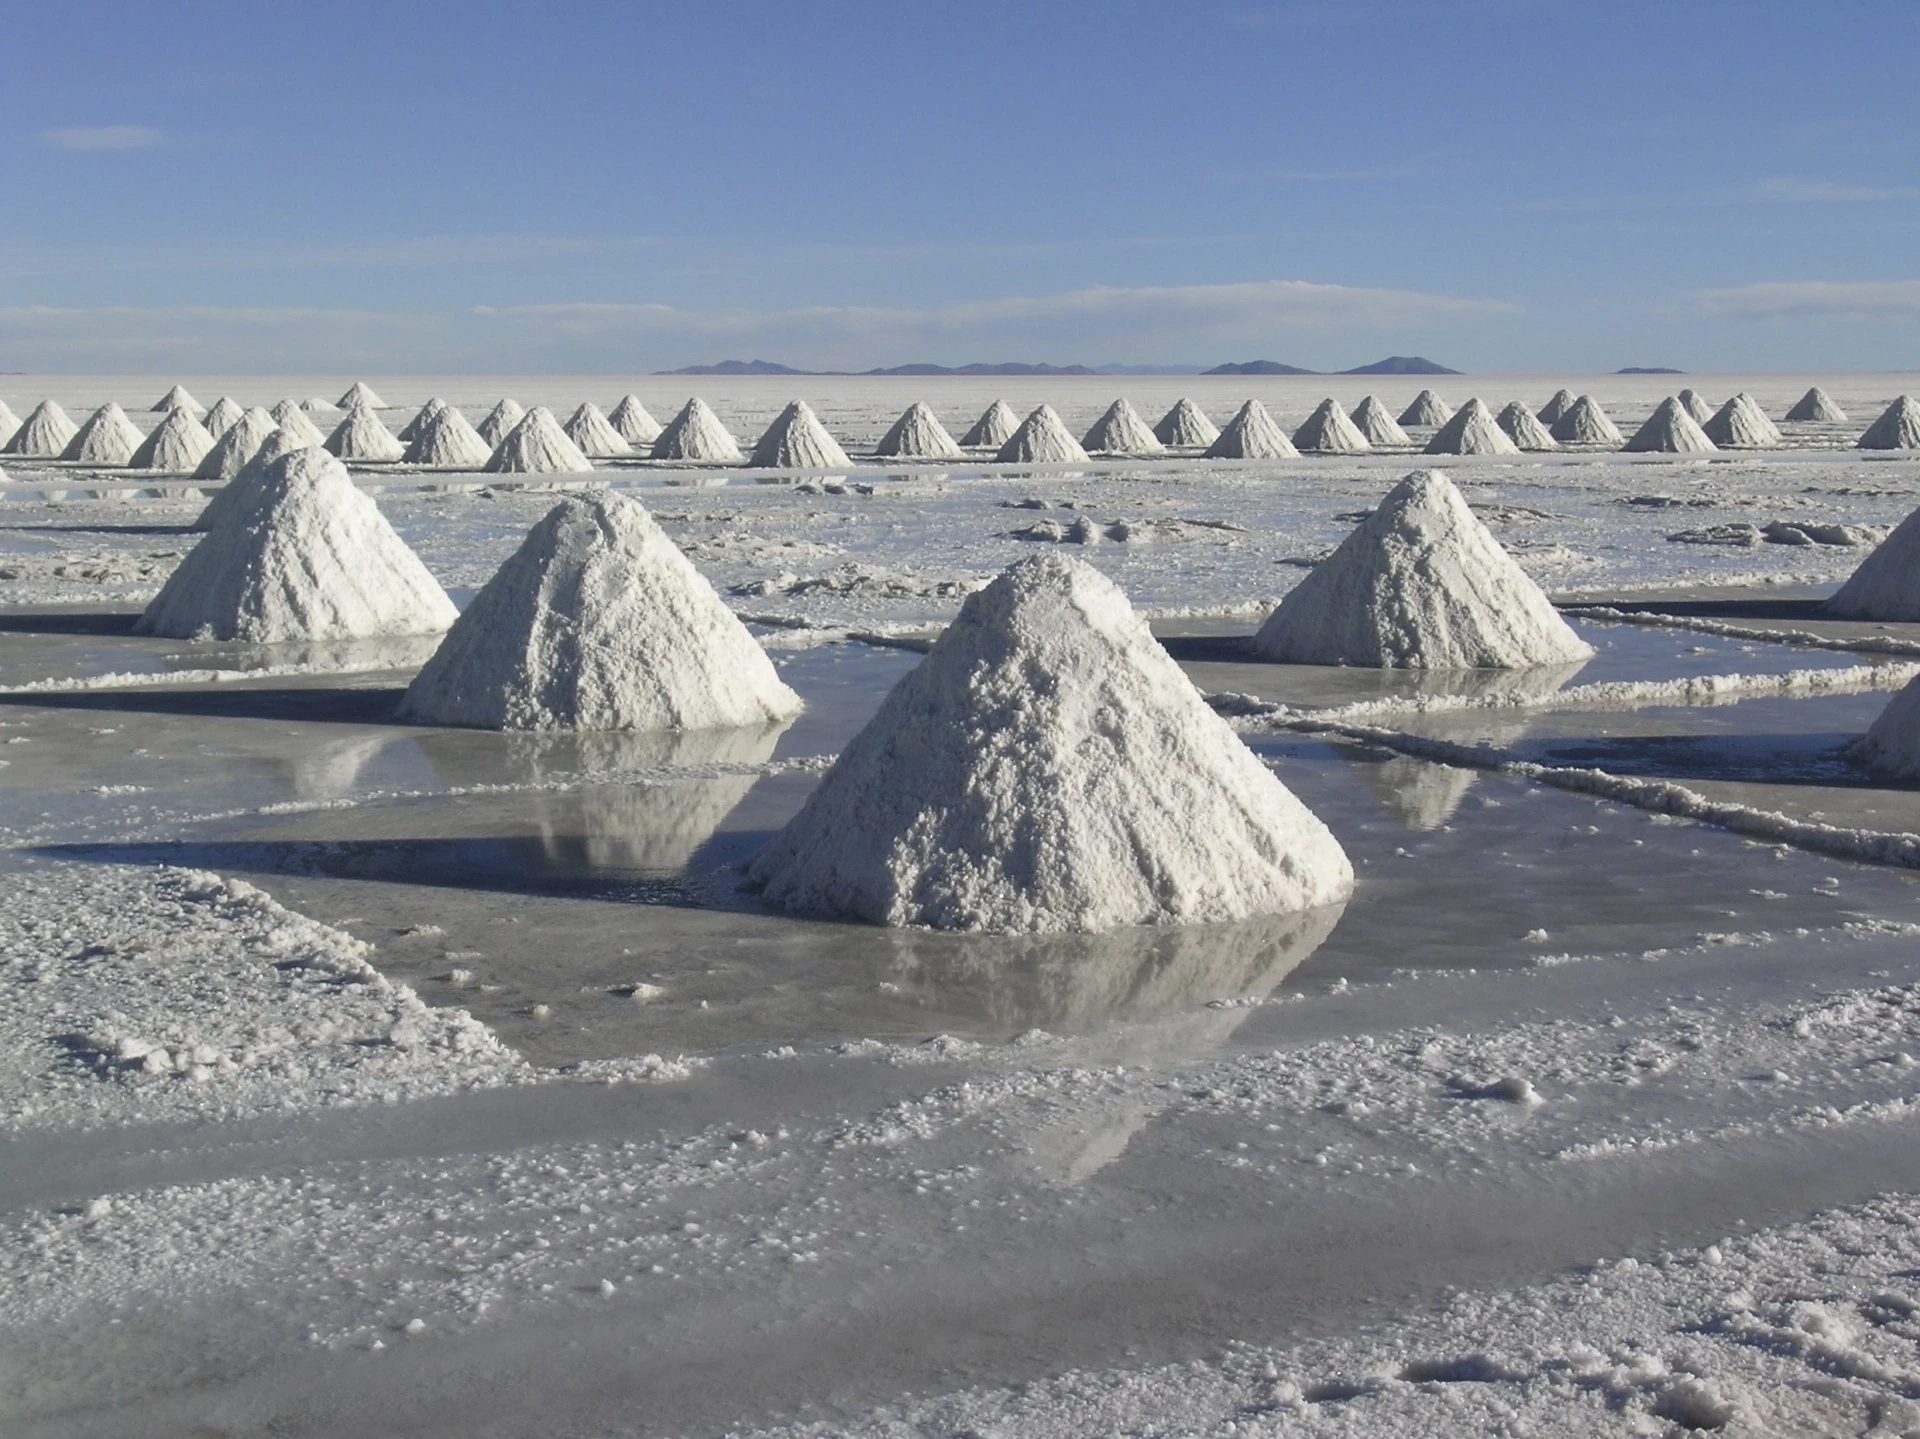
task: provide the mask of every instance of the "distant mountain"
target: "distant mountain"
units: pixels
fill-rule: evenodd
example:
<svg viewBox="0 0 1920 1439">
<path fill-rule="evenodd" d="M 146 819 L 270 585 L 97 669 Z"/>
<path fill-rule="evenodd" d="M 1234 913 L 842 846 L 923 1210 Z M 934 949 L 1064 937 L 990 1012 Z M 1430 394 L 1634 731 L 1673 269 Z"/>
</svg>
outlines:
<svg viewBox="0 0 1920 1439">
<path fill-rule="evenodd" d="M 1096 373 L 1103 375 L 1133 375 L 1144 376 L 1167 375 L 1195 375 L 1203 373 L 1204 367 L 1196 365 L 1139 365 L 1105 364 L 1096 367 Z"/>
<path fill-rule="evenodd" d="M 1287 375 L 1300 376 L 1318 373 L 1314 371 L 1267 360 L 1224 364 L 1200 372 L 1207 375 Z"/>
<path fill-rule="evenodd" d="M 1345 375 L 1456 375 L 1462 373 L 1418 356 L 1391 356 L 1381 361 L 1339 372 Z"/>
<path fill-rule="evenodd" d="M 1665 367 L 1625 367 L 1614 372 L 1620 375 L 1677 375 L 1687 373 L 1683 370 Z"/>
<path fill-rule="evenodd" d="M 748 361 L 728 360 L 712 365 L 695 365 L 660 373 L 676 375 L 712 375 L 735 376 L 766 375 L 803 375 L 813 373 L 762 360 Z"/>
<path fill-rule="evenodd" d="M 863 373 L 876 376 L 1089 376 L 1100 372 L 1082 365 L 1056 366 L 1048 364 L 1010 363 L 989 364 L 977 363 L 956 367 L 922 363 L 871 370 Z"/>
</svg>

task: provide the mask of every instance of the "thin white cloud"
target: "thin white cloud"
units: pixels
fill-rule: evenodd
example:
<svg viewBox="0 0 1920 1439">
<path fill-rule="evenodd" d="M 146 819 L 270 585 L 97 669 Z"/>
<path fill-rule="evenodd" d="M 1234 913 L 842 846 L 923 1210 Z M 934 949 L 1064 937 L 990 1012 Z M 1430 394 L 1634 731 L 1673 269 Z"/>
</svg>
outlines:
<svg viewBox="0 0 1920 1439">
<path fill-rule="evenodd" d="M 152 127 L 129 125 L 73 127 L 51 129 L 41 132 L 41 141 L 55 148 L 74 151 L 128 151 L 158 147 L 165 142 L 165 134 Z"/>
<path fill-rule="evenodd" d="M 1759 319 L 1793 317 L 1857 320 L 1878 319 L 1911 319 L 1920 316 L 1920 280 L 1848 282 L 1813 281 L 1758 283 L 1737 287 L 1702 290 L 1697 297 L 1700 308 L 1711 315 Z"/>
</svg>

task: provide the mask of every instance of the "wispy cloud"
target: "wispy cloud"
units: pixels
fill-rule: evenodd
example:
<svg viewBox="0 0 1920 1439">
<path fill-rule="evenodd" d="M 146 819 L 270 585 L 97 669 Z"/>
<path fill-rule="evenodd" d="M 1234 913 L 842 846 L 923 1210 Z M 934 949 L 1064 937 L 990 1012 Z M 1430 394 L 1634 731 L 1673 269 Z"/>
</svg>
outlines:
<svg viewBox="0 0 1920 1439">
<path fill-rule="evenodd" d="M 1854 320 L 1877 319 L 1911 319 L 1920 316 L 1920 280 L 1846 282 L 1815 281 L 1758 283 L 1737 287 L 1702 290 L 1697 297 L 1700 308 L 1710 314 L 1739 318 L 1805 317 Z"/>
<path fill-rule="evenodd" d="M 130 151 L 157 147 L 165 143 L 166 137 L 162 131 L 151 127 L 131 125 L 112 125 L 58 128 L 41 131 L 40 139 L 53 148 L 74 151 Z"/>
</svg>

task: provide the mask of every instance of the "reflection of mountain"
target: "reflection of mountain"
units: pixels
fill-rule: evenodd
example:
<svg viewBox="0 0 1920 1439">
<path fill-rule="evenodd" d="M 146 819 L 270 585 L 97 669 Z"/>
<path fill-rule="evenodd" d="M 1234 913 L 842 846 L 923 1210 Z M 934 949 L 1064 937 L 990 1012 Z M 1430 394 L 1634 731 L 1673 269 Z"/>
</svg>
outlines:
<svg viewBox="0 0 1920 1439">
<path fill-rule="evenodd" d="M 1477 777 L 1477 771 L 1399 755 L 1381 761 L 1351 753 L 1347 757 L 1361 781 L 1376 795 L 1386 810 L 1409 829 L 1423 832 L 1438 829 L 1451 819 Z"/>
</svg>

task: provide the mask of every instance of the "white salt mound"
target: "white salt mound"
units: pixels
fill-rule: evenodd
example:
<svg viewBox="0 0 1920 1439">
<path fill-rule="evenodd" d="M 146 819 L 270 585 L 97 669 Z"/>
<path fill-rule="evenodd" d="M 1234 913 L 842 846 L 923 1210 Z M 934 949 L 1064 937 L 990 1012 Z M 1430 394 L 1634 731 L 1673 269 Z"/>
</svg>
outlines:
<svg viewBox="0 0 1920 1439">
<path fill-rule="evenodd" d="M 1895 399 L 1886 410 L 1856 441 L 1856 448 L 1884 450 L 1920 448 L 1920 406 L 1912 396 L 1903 394 Z"/>
<path fill-rule="evenodd" d="M 1044 403 L 1031 413 L 1002 445 L 994 457 L 997 463 L 1064 463 L 1088 460 L 1087 454 L 1050 405 Z"/>
<path fill-rule="evenodd" d="M 1598 403 L 1589 395 L 1582 394 L 1550 428 L 1551 436 L 1561 444 L 1618 447 L 1623 443 L 1623 435 Z"/>
<path fill-rule="evenodd" d="M 736 440 L 702 399 L 693 396 L 654 441 L 650 454 L 654 460 L 688 460 L 739 465 L 744 458 Z"/>
<path fill-rule="evenodd" d="M 1512 401 L 1495 416 L 1495 422 L 1522 452 L 1550 451 L 1559 448 L 1547 426 L 1519 401 Z"/>
<path fill-rule="evenodd" d="M 270 412 L 279 427 L 285 429 L 292 435 L 310 445 L 319 446 L 324 445 L 325 437 L 299 406 L 289 399 L 282 399 Z"/>
<path fill-rule="evenodd" d="M 1021 562 L 971 597 L 917 668 L 900 681 L 797 815 L 747 866 L 768 902 L 789 910 L 893 925 L 1004 932 L 1094 932 L 1130 925 L 1223 921 L 1338 902 L 1352 890 L 1352 868 L 1336 840 L 1208 707 L 1112 582 L 1083 562 L 1050 554 Z"/>
<path fill-rule="evenodd" d="M 1703 424 L 1712 417 L 1713 409 L 1696 391 L 1689 387 L 1680 390 L 1677 397 L 1692 419 Z"/>
<path fill-rule="evenodd" d="M 1398 418 L 1400 425 L 1429 426 L 1438 427 L 1452 418 L 1453 412 L 1431 389 L 1422 389 L 1414 400 Z"/>
<path fill-rule="evenodd" d="M 827 430 L 804 400 L 794 400 L 787 405 L 758 441 L 747 464 L 759 468 L 807 469 L 846 468 L 852 464 L 842 448 Z"/>
<path fill-rule="evenodd" d="M 1380 400 L 1369 394 L 1352 410 L 1350 418 L 1372 447 L 1411 447 L 1412 441 Z"/>
<path fill-rule="evenodd" d="M 383 409 L 388 407 L 384 401 L 371 387 L 360 381 L 355 381 L 336 403 L 337 408 L 350 411 L 358 406 L 370 409 Z"/>
<path fill-rule="evenodd" d="M 1365 452 L 1371 449 L 1370 441 L 1330 396 L 1322 401 L 1292 437 L 1292 444 L 1302 453 L 1348 454 Z"/>
<path fill-rule="evenodd" d="M 1286 434 L 1256 398 L 1246 401 L 1204 453 L 1206 458 L 1259 459 L 1297 457 L 1297 452 Z"/>
<path fill-rule="evenodd" d="M 662 428 L 634 393 L 627 393 L 614 407 L 608 416 L 609 422 L 618 433 L 632 445 L 650 445 L 658 438 Z"/>
<path fill-rule="evenodd" d="M 563 427 L 569 437 L 588 458 L 610 458 L 632 454 L 632 448 L 625 438 L 611 425 L 595 404 L 584 402 L 575 411 Z"/>
<path fill-rule="evenodd" d="M 93 413 L 81 426 L 60 454 L 62 459 L 102 465 L 118 466 L 127 464 L 144 440 L 144 436 L 115 402 L 108 402 Z"/>
<path fill-rule="evenodd" d="M 447 628 L 458 613 L 437 582 L 384 519 L 374 501 L 356 488 L 337 458 L 311 447 L 293 452 L 267 466 L 256 504 L 210 531 L 181 563 L 137 623 L 137 632 L 184 638 L 200 637 L 263 643 L 328 640 L 431 633 Z"/>
<path fill-rule="evenodd" d="M 1559 420 L 1574 403 L 1576 398 L 1568 389 L 1560 388 L 1536 414 L 1536 418 L 1543 424 L 1550 427 Z"/>
<path fill-rule="evenodd" d="M 175 383 L 151 408 L 151 413 L 162 413 L 175 409 L 185 409 L 191 411 L 196 417 L 207 412 L 182 385 Z"/>
<path fill-rule="evenodd" d="M 1126 398 L 1116 399 L 1080 442 L 1086 452 L 1133 456 L 1150 456 L 1164 454 L 1165 447 Z"/>
<path fill-rule="evenodd" d="M 1471 511 L 1455 486 L 1438 471 L 1419 471 L 1405 477 L 1335 551 L 1288 593 L 1254 638 L 1254 648 L 1268 659 L 1299 663 L 1433 669 L 1514 668 L 1567 663 L 1588 658 L 1593 653 L 1556 612 L 1544 594 Z"/>
<path fill-rule="evenodd" d="M 251 406 L 221 436 L 193 472 L 196 478 L 232 481 L 258 454 L 269 438 L 278 432 L 278 425 L 267 410 Z"/>
<path fill-rule="evenodd" d="M 803 703 L 780 679 L 763 649 L 637 500 L 610 492 L 566 499 L 544 517 L 470 604 L 408 690 L 401 714 L 414 722 L 509 730 L 697 729 L 764 725 L 799 714 Z"/>
<path fill-rule="evenodd" d="M 1703 431 L 1714 444 L 1723 449 L 1754 449 L 1779 447 L 1782 442 L 1781 432 L 1747 392 L 1739 392 L 1732 397 L 1702 425 Z"/>
<path fill-rule="evenodd" d="M 932 409 L 923 402 L 915 401 L 899 418 L 881 439 L 874 451 L 876 456 L 905 458 L 950 459 L 962 457 L 962 451 Z"/>
<path fill-rule="evenodd" d="M 1194 401 L 1183 396 L 1162 418 L 1154 428 L 1154 435 L 1165 446 L 1177 448 L 1203 448 L 1211 444 L 1220 431 Z"/>
<path fill-rule="evenodd" d="M 405 448 L 370 408 L 356 405 L 325 440 L 324 448 L 343 460 L 367 462 L 397 462 L 404 456 Z"/>
<path fill-rule="evenodd" d="M 426 426 L 436 415 L 449 408 L 448 402 L 438 396 L 430 398 L 400 430 L 396 432 L 396 438 L 408 444 L 415 440 Z"/>
<path fill-rule="evenodd" d="M 1018 428 L 1020 423 L 1018 415 L 1002 400 L 996 399 L 982 414 L 972 427 L 961 438 L 960 443 L 963 447 L 1000 449 Z"/>
<path fill-rule="evenodd" d="M 320 396 L 310 396 L 298 401 L 298 408 L 309 415 L 330 415 L 340 412 L 340 407 Z"/>
<path fill-rule="evenodd" d="M 1785 418 L 1791 422 L 1845 422 L 1848 418 L 1846 414 L 1821 387 L 1815 386 L 1807 391 L 1787 413 Z"/>
<path fill-rule="evenodd" d="M 44 400 L 35 407 L 6 443 L 3 452 L 25 457 L 50 459 L 59 457 L 77 433 L 77 428 L 57 403 L 51 400 Z"/>
<path fill-rule="evenodd" d="M 4 446 L 20 428 L 21 422 L 17 415 L 4 402 L 0 400 L 0 447 Z"/>
<path fill-rule="evenodd" d="M 516 425 L 524 418 L 525 410 L 518 402 L 509 397 L 499 401 L 477 427 L 477 431 L 490 446 L 497 446 Z"/>
<path fill-rule="evenodd" d="M 1910 514 L 1862 561 L 1842 587 L 1825 603 L 1824 612 L 1833 616 L 1893 622 L 1920 621 L 1920 509 Z"/>
<path fill-rule="evenodd" d="M 1433 455 L 1516 455 L 1520 453 L 1518 446 L 1496 422 L 1488 407 L 1477 397 L 1472 397 L 1436 432 L 1425 447 L 1425 453 Z"/>
<path fill-rule="evenodd" d="M 298 451 L 311 448 L 324 455 L 326 451 L 318 446 L 309 446 L 303 439 L 280 427 L 275 427 L 249 460 L 245 462 L 223 488 L 215 492 L 192 526 L 195 531 L 206 532 L 232 524 L 235 516 L 251 511 L 265 492 L 267 476 L 277 461 Z"/>
<path fill-rule="evenodd" d="M 1626 443 L 1624 449 L 1630 452 L 1698 453 L 1713 451 L 1717 448 L 1676 395 L 1664 400 Z"/>
<path fill-rule="evenodd" d="M 565 433 L 549 409 L 537 406 L 527 412 L 495 449 L 483 468 L 486 473 L 572 474 L 591 472 L 592 463 Z"/>
<path fill-rule="evenodd" d="M 457 409 L 447 406 L 428 419 L 410 443 L 404 455 L 406 463 L 428 467 L 477 471 L 489 461 L 493 450 Z"/>
<path fill-rule="evenodd" d="M 190 410 L 179 408 L 168 412 L 128 459 L 128 467 L 171 473 L 191 474 L 214 447 L 214 441 Z"/>
<path fill-rule="evenodd" d="M 1851 757 L 1871 768 L 1898 778 L 1920 779 L 1920 677 L 1895 694 L 1861 740 L 1851 747 Z"/>
<path fill-rule="evenodd" d="M 232 424 L 236 423 L 244 412 L 244 408 L 227 395 L 221 395 L 209 408 L 202 420 L 203 426 L 216 441 L 225 434 Z"/>
</svg>

